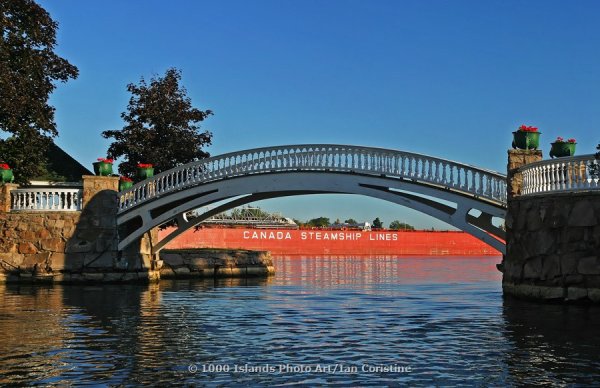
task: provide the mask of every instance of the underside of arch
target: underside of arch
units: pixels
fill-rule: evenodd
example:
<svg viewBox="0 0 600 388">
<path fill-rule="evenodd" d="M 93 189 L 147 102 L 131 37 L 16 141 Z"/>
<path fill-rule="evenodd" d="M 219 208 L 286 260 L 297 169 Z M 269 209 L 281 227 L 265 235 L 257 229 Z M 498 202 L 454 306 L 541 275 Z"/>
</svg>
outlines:
<svg viewBox="0 0 600 388">
<path fill-rule="evenodd" d="M 457 193 L 442 187 L 420 184 L 410 181 L 384 177 L 378 177 L 344 173 L 320 172 L 289 172 L 286 173 L 251 175 L 205 184 L 175 193 L 145 204 L 139 208 L 119 216 L 118 222 L 121 227 L 119 249 L 123 249 L 151 229 L 173 219 L 177 220 L 177 228 L 153 247 L 153 252 L 158 252 L 170 241 L 209 217 L 232 208 L 260 200 L 280 197 L 313 194 L 355 194 L 377 198 L 411 208 L 440 220 L 473 235 L 501 252 L 505 252 L 504 231 L 492 224 L 492 217 L 504 218 L 506 210 L 496 205 Z M 222 201 L 227 201 L 217 207 L 190 219 L 186 219 L 185 212 Z M 474 208 L 480 213 L 477 217 L 468 213 Z M 435 197 L 455 205 L 453 206 L 434 200 Z"/>
</svg>

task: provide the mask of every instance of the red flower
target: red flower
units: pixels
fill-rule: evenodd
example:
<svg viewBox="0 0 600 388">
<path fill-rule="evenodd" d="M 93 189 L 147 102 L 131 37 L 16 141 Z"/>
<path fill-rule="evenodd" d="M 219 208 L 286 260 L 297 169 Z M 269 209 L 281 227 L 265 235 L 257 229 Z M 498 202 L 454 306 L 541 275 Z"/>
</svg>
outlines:
<svg viewBox="0 0 600 388">
<path fill-rule="evenodd" d="M 555 142 L 560 143 L 564 142 L 564 139 L 561 137 L 557 137 L 557 140 L 556 138 Z"/>
<path fill-rule="evenodd" d="M 572 138 L 571 138 L 567 140 L 569 141 L 567 142 L 572 143 L 576 143 L 576 139 Z"/>
<path fill-rule="evenodd" d="M 97 160 L 100 162 L 111 164 L 113 164 L 114 160 L 109 158 L 98 158 Z"/>
<path fill-rule="evenodd" d="M 537 132 L 539 128 L 531 126 L 522 125 L 519 127 L 519 131 L 526 132 Z"/>
<path fill-rule="evenodd" d="M 153 166 L 153 164 L 147 163 L 138 163 L 137 167 L 140 168 L 152 168 Z"/>
<path fill-rule="evenodd" d="M 4 163 L 0 163 L 0 169 L 5 170 L 9 170 L 10 168 L 8 164 Z"/>
<path fill-rule="evenodd" d="M 121 176 L 120 179 L 120 181 L 128 182 L 132 182 L 132 179 L 128 177 L 124 176 Z"/>
</svg>

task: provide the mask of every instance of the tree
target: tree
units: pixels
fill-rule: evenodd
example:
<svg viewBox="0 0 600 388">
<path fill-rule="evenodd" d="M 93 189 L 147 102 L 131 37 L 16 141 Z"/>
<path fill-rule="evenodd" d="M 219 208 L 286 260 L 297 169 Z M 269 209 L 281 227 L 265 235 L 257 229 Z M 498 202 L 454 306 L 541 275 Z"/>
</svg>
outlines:
<svg viewBox="0 0 600 388">
<path fill-rule="evenodd" d="M 406 223 L 401 222 L 397 220 L 395 220 L 390 223 L 389 229 L 394 230 L 415 230 L 415 228 L 413 226 Z"/>
<path fill-rule="evenodd" d="M 253 218 L 268 218 L 271 214 L 257 207 L 253 208 L 236 208 L 231 211 L 231 216 L 236 219 Z"/>
<path fill-rule="evenodd" d="M 356 219 L 351 218 L 344 221 L 344 223 L 351 225 L 355 225 L 359 223 L 355 220 Z"/>
<path fill-rule="evenodd" d="M 330 226 L 330 222 L 329 218 L 325 217 L 318 217 L 320 218 L 315 218 L 308 221 L 306 225 L 313 227 L 326 227 Z"/>
<path fill-rule="evenodd" d="M 58 133 L 54 119 L 55 108 L 48 104 L 49 96 L 56 87 L 55 81 L 65 82 L 78 76 L 77 68 L 54 53 L 58 25 L 45 10 L 32 0 L 12 0 L 0 2 L 0 24 L 2 33 L 0 37 L 0 131 L 9 135 L 7 139 L 0 139 L 0 155 L 14 170 L 16 181 L 24 185 L 33 177 L 45 174 L 46 159 L 45 153 L 52 140 Z"/>
<path fill-rule="evenodd" d="M 372 227 L 375 229 L 381 229 L 383 228 L 383 224 L 379 218 L 380 217 L 376 217 L 376 218 L 372 223 Z"/>
<path fill-rule="evenodd" d="M 203 111 L 193 107 L 186 89 L 179 85 L 181 78 L 180 70 L 171 68 L 166 71 L 164 77 L 152 78 L 148 85 L 142 76 L 139 85 L 127 84 L 127 90 L 132 94 L 126 112 L 120 114 L 126 125 L 120 130 L 107 130 L 102 133 L 103 137 L 116 139 L 108 148 L 108 157 L 114 158 L 125 157 L 125 161 L 119 164 L 119 172 L 124 175 L 135 175 L 138 163 L 153 163 L 156 172 L 164 171 L 181 164 L 208 157 L 209 153 L 202 151 L 202 147 L 211 144 L 212 135 L 209 131 L 200 132 L 199 123 L 212 114 L 211 110 Z"/>
</svg>

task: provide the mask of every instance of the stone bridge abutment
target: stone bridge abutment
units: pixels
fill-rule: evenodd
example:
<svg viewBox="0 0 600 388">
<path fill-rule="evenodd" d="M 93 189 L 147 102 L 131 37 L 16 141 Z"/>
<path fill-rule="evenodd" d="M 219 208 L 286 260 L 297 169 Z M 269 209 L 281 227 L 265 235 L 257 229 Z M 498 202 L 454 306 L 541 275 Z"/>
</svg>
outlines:
<svg viewBox="0 0 600 388">
<path fill-rule="evenodd" d="M 508 157 L 508 196 L 506 253 L 500 268 L 503 273 L 503 290 L 505 295 L 538 300 L 561 301 L 600 302 L 600 193 L 597 189 L 598 179 L 587 172 L 594 158 L 560 158 L 543 162 L 541 151 L 510 150 Z"/>
<path fill-rule="evenodd" d="M 119 177 L 83 176 L 83 186 L 75 197 L 69 197 L 69 201 L 81 201 L 81 210 L 27 210 L 11 211 L 11 191 L 16 190 L 18 185 L 6 184 L 0 187 L 0 281 L 33 281 L 78 282 L 98 281 L 105 282 L 132 281 L 150 281 L 158 279 L 157 262 L 151 252 L 152 238 L 157 235 L 156 231 L 150 231 L 122 252 L 118 251 L 119 237 L 116 220 L 118 205 L 117 193 Z M 39 193 L 37 197 L 30 197 L 23 200 L 25 204 L 40 201 Z M 48 195 L 64 195 L 57 191 L 52 194 L 52 189 L 47 189 Z M 47 196 L 44 201 L 50 201 Z"/>
</svg>

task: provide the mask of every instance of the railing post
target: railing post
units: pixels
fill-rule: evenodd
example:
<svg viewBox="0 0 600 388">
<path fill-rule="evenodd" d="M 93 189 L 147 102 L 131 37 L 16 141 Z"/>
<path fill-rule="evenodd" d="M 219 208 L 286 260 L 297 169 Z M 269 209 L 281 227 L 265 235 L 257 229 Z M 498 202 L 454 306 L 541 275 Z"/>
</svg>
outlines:
<svg viewBox="0 0 600 388">
<path fill-rule="evenodd" d="M 10 192 L 18 187 L 18 184 L 6 183 L 0 186 L 0 212 L 10 212 L 12 204 L 11 198 L 11 194 Z"/>
<path fill-rule="evenodd" d="M 85 207 L 95 195 L 102 191 L 106 190 L 110 190 L 118 192 L 119 177 L 93 176 L 82 176 L 83 182 L 83 193 L 82 198 L 83 200 L 82 207 L 86 208 Z"/>
<path fill-rule="evenodd" d="M 508 198 L 520 195 L 522 190 L 523 180 L 522 173 L 517 170 L 524 165 L 542 160 L 542 150 L 516 150 L 510 149 L 508 152 L 507 179 L 507 190 Z"/>
</svg>

